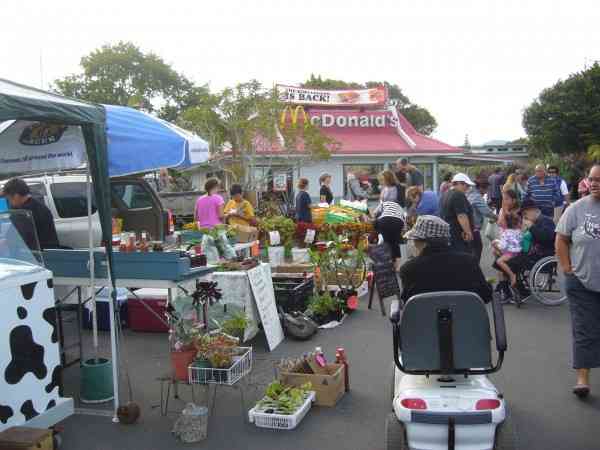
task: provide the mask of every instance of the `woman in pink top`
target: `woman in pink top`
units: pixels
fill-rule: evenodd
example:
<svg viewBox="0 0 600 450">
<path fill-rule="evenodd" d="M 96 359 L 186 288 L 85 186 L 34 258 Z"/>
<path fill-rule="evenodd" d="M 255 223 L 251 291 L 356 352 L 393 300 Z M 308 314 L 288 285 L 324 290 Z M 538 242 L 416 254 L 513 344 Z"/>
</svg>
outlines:
<svg viewBox="0 0 600 450">
<path fill-rule="evenodd" d="M 218 179 L 208 179 L 205 184 L 205 188 L 206 194 L 198 198 L 195 207 L 195 218 L 199 228 L 212 228 L 223 223 L 224 211 L 224 201 L 222 197 L 217 194 L 219 183 Z"/>
</svg>

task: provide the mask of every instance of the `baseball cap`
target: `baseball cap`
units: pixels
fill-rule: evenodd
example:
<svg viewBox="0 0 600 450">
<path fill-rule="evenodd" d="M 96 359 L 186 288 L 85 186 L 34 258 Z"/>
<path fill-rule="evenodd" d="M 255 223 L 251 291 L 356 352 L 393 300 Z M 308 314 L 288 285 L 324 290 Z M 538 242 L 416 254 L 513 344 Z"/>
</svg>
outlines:
<svg viewBox="0 0 600 450">
<path fill-rule="evenodd" d="M 416 240 L 450 239 L 450 231 L 449 224 L 437 216 L 427 215 L 423 215 L 418 217 L 416 222 L 412 229 L 407 232 L 404 237 L 407 239 Z"/>
<path fill-rule="evenodd" d="M 457 173 L 452 179 L 452 183 L 461 182 L 465 183 L 471 186 L 474 186 L 475 184 L 466 174 L 462 173 Z"/>
</svg>

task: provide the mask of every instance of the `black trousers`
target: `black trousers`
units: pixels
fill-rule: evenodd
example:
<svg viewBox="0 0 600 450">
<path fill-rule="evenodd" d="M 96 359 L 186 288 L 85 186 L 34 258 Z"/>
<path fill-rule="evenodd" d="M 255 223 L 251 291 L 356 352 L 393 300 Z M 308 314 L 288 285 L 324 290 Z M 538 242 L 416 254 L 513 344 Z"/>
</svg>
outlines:
<svg viewBox="0 0 600 450">
<path fill-rule="evenodd" d="M 401 219 L 394 217 L 384 217 L 375 221 L 375 228 L 376 232 L 382 235 L 385 243 L 388 244 L 391 250 L 392 258 L 401 258 L 400 244 L 404 223 Z"/>
<path fill-rule="evenodd" d="M 584 368 L 596 368 L 600 367 L 600 293 L 588 290 L 574 274 L 567 274 L 564 281 L 566 293 L 569 301 L 572 325 L 573 345 L 573 368 L 577 369 Z"/>
<path fill-rule="evenodd" d="M 471 243 L 471 248 L 475 257 L 476 258 L 478 262 L 480 262 L 482 254 L 483 248 L 483 244 L 480 230 L 474 230 L 473 233 L 473 240 Z"/>
</svg>

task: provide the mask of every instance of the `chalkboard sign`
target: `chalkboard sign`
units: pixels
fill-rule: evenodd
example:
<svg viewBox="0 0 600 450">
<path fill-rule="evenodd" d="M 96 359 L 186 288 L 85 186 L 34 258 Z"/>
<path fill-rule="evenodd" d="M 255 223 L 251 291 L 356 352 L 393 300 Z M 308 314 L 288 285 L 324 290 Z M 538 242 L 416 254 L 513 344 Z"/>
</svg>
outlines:
<svg viewBox="0 0 600 450">
<path fill-rule="evenodd" d="M 400 294 L 400 289 L 389 246 L 385 243 L 378 245 L 370 246 L 369 251 L 369 256 L 373 263 L 374 283 L 378 293 L 378 295 L 381 300 L 385 298 Z"/>
</svg>

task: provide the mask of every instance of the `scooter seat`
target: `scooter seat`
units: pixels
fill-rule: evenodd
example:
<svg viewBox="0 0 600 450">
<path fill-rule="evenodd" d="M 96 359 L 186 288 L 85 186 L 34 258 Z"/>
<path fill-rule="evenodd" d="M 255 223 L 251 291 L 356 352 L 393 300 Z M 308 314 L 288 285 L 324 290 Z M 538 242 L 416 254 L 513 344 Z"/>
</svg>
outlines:
<svg viewBox="0 0 600 450">
<path fill-rule="evenodd" d="M 491 339 L 490 324 L 486 307 L 481 299 L 475 293 L 459 291 L 416 294 L 405 304 L 400 323 L 400 349 L 404 368 L 410 371 L 422 371 L 447 374 L 464 373 L 470 369 L 477 368 L 487 369 L 492 367 L 491 354 Z"/>
</svg>

